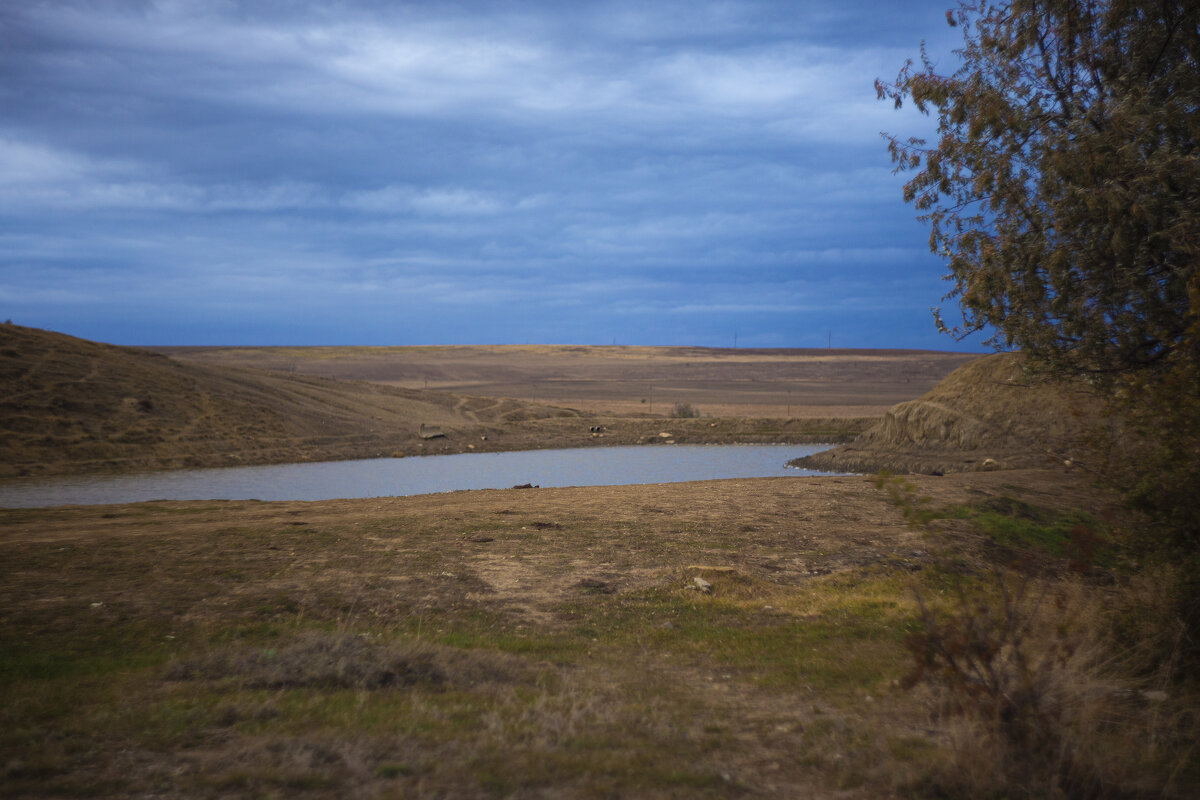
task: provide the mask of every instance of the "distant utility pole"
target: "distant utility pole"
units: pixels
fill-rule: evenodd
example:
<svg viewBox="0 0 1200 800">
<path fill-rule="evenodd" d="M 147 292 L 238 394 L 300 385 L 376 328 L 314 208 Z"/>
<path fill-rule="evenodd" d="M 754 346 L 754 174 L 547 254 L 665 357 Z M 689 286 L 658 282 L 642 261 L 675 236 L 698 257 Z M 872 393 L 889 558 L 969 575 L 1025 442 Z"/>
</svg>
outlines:
<svg viewBox="0 0 1200 800">
<path fill-rule="evenodd" d="M 827 349 L 831 349 L 831 328 L 828 332 L 827 347 Z"/>
<path fill-rule="evenodd" d="M 733 340 L 733 348 L 735 349 L 737 348 L 738 332 L 735 328 L 735 330 Z"/>
</svg>

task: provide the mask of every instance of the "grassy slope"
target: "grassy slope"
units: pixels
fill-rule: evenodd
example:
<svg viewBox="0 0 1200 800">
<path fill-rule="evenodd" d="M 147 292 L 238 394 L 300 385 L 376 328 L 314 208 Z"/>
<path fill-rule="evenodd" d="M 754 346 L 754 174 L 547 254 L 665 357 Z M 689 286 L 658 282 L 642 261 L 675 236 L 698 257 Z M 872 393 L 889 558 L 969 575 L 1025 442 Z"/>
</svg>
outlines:
<svg viewBox="0 0 1200 800">
<path fill-rule="evenodd" d="M 452 430 L 475 430 L 487 424 L 571 415 L 569 411 L 513 401 L 492 400 L 240 368 L 182 363 L 147 351 L 95 343 L 45 331 L 4 324 L 0 329 L 0 475 L 277 462 L 386 455 L 397 449 L 416 450 L 420 425 L 426 423 Z"/>
</svg>

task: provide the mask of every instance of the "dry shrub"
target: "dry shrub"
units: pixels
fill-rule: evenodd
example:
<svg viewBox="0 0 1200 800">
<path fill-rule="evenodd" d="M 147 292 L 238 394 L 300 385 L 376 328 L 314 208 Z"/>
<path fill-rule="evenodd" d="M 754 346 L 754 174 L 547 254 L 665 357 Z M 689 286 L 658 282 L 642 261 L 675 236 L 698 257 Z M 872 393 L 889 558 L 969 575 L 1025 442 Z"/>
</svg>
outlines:
<svg viewBox="0 0 1200 800">
<path fill-rule="evenodd" d="M 606 697 L 602 691 L 580 679 L 566 676 L 551 686 L 543 686 L 533 698 L 502 696 L 495 707 L 484 714 L 479 732 L 483 741 L 495 746 L 511 747 L 518 746 L 542 750 L 549 750 L 588 736 L 602 736 L 605 731 L 616 730 L 631 732 L 636 728 L 649 727 L 661 710 L 639 705 L 635 720 L 627 702 L 618 697 Z"/>
<path fill-rule="evenodd" d="M 698 418 L 701 416 L 699 410 L 695 409 L 690 403 L 682 402 L 678 402 L 674 404 L 671 414 L 671 418 L 682 419 Z"/>
<path fill-rule="evenodd" d="M 1122 580 L 1119 590 L 1110 597 L 1108 612 L 1112 637 L 1124 670 L 1129 674 L 1138 676 L 1164 690 L 1174 684 L 1182 668 L 1183 641 L 1187 635 L 1186 626 L 1177 613 L 1176 599 L 1181 571 L 1179 567 L 1161 564 L 1151 564 Z"/>
<path fill-rule="evenodd" d="M 1170 696 L 1130 677 L 1120 659 L 1113 658 L 1108 615 L 1097 590 L 1072 579 L 1037 579 L 1013 570 L 996 572 L 990 588 L 969 592 L 960 586 L 950 605 L 936 609 L 918 594 L 922 629 L 907 642 L 917 662 L 905 685 L 925 687 L 937 720 L 943 723 L 948 747 L 923 783 L 923 790 L 947 796 L 1078 798 L 1082 799 L 1187 796 L 1188 764 L 1198 731 L 1193 702 Z"/>
</svg>

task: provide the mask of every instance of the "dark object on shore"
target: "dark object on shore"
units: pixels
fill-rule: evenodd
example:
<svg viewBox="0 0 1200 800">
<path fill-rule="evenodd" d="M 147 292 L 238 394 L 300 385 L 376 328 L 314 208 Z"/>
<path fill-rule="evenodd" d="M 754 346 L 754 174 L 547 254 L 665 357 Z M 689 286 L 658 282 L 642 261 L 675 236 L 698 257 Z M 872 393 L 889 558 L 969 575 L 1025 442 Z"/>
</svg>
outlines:
<svg viewBox="0 0 1200 800">
<path fill-rule="evenodd" d="M 437 438 L 445 438 L 446 434 L 442 431 L 440 427 L 426 424 L 422 424 L 420 427 L 419 434 L 420 438 L 425 440 Z"/>
</svg>

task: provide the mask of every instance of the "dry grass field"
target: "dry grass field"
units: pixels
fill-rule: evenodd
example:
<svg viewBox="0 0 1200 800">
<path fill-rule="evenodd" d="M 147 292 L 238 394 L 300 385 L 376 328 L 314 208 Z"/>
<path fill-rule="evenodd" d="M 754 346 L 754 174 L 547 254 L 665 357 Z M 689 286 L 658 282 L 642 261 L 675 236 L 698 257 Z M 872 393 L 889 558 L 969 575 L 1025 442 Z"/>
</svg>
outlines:
<svg viewBox="0 0 1200 800">
<path fill-rule="evenodd" d="M 956 738 L 954 720 L 933 713 L 928 694 L 898 688 L 914 664 L 904 642 L 915 629 L 914 587 L 935 599 L 957 583 L 982 584 L 990 565 L 1025 551 L 1055 569 L 1066 523 L 1088 518 L 1070 508 L 1102 509 L 1105 502 L 1072 474 L 1012 472 L 921 479 L 913 486 L 933 523 L 917 525 L 881 482 L 867 478 L 783 479 L 581 489 L 470 492 L 422 497 L 311 503 L 148 503 L 125 506 L 0 511 L 0 677 L 0 784 L 6 797 L 308 797 L 563 798 L 918 797 L 980 753 Z M 1131 771 L 1178 767 L 1126 741 L 1159 707 L 1120 699 L 1104 712 L 1117 715 L 1090 735 L 1088 759 L 1103 756 Z M 1015 531 L 995 509 L 1017 507 L 1041 516 Z M 1072 676 L 1090 693 L 1103 685 L 1083 669 Z M 1063 606 L 1055 614 L 1059 627 L 1076 624 Z M 1176 796 L 1194 774 L 1173 776 Z"/>
<path fill-rule="evenodd" d="M 252 367 L 347 380 L 366 381 L 411 389 L 427 389 L 468 395 L 513 398 L 536 403 L 571 408 L 607 416 L 668 416 L 676 403 L 688 403 L 703 414 L 715 417 L 862 417 L 882 415 L 890 406 L 923 394 L 955 368 L 978 356 L 958 353 L 893 350 L 751 350 L 676 347 L 526 346 L 366 347 L 239 347 L 155 348 L 160 352 L 188 362 Z"/>
</svg>

